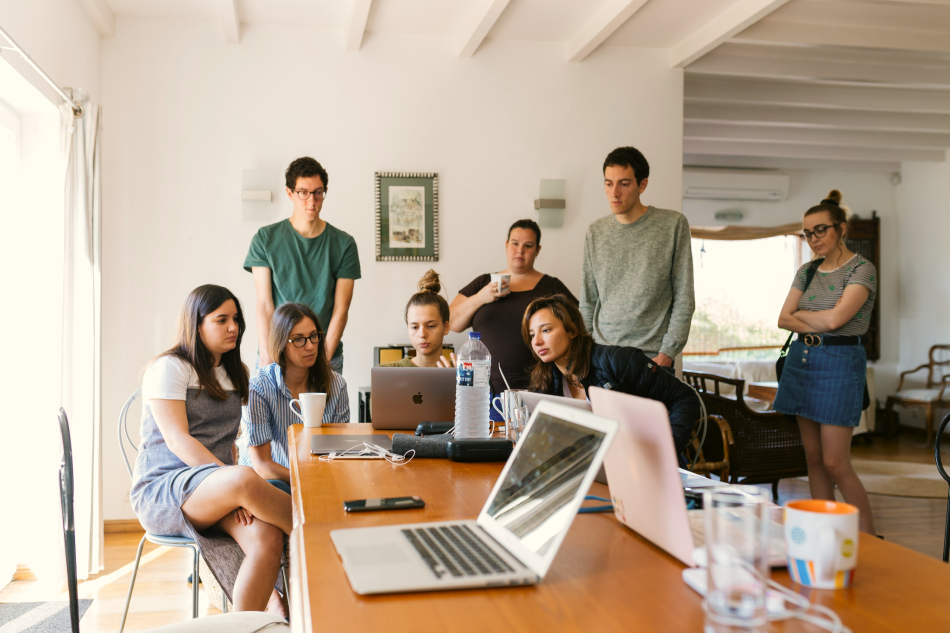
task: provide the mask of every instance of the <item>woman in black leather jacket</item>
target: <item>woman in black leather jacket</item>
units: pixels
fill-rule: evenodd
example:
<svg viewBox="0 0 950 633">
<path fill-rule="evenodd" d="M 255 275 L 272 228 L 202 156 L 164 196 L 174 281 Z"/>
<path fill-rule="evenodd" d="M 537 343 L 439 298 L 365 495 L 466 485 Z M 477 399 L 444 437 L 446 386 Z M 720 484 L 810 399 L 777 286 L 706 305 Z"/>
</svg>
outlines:
<svg viewBox="0 0 950 633">
<path fill-rule="evenodd" d="M 600 345 L 595 343 L 588 332 L 577 307 L 562 294 L 533 301 L 526 310 L 522 324 L 522 337 L 537 359 L 530 371 L 530 390 L 584 400 L 591 385 L 663 402 L 668 411 L 676 450 L 680 455 L 689 441 L 694 424 L 700 415 L 700 404 L 697 395 L 690 387 L 662 369 L 638 348 Z"/>
</svg>

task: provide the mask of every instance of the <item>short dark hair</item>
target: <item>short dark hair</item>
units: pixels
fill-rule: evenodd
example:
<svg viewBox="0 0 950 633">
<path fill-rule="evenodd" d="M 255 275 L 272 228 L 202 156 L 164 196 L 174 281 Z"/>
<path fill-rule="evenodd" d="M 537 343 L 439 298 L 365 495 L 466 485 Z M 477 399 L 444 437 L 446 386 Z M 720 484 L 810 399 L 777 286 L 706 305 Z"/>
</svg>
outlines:
<svg viewBox="0 0 950 633">
<path fill-rule="evenodd" d="M 517 228 L 528 230 L 532 230 L 536 236 L 536 246 L 540 246 L 541 230 L 538 224 L 534 221 L 530 219 L 522 219 L 513 223 L 509 229 L 506 241 L 510 240 L 511 232 Z"/>
<path fill-rule="evenodd" d="M 614 166 L 629 167 L 633 169 L 638 186 L 645 179 L 649 177 L 649 166 L 648 162 L 642 153 L 634 147 L 624 146 L 626 147 L 619 147 L 610 152 L 604 162 L 603 169 L 604 173 L 608 166 Z"/>
<path fill-rule="evenodd" d="M 298 178 L 307 178 L 316 176 L 320 176 L 323 183 L 324 189 L 328 188 L 328 174 L 321 164 L 311 157 L 302 157 L 295 160 L 290 164 L 285 173 L 285 182 L 288 189 L 295 189 Z"/>
</svg>

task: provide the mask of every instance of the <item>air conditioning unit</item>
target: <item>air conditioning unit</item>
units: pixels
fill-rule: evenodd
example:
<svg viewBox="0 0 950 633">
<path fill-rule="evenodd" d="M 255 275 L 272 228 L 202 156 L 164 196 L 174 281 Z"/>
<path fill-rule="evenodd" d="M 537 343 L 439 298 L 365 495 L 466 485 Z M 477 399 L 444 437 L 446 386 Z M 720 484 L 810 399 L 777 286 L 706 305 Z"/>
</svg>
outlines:
<svg viewBox="0 0 950 633">
<path fill-rule="evenodd" d="M 782 201 L 787 197 L 789 189 L 789 176 L 781 171 L 752 170 L 705 169 L 689 168 L 683 172 L 683 197 L 690 199 L 734 200 L 757 201 Z"/>
</svg>

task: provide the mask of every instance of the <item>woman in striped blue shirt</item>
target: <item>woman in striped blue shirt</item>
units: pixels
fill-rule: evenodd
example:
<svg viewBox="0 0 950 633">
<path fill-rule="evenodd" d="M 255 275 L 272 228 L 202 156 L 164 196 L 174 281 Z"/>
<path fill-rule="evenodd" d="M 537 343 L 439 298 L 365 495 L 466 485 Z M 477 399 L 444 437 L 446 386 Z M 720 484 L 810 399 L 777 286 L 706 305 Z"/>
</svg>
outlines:
<svg viewBox="0 0 950 633">
<path fill-rule="evenodd" d="M 242 436 L 239 440 L 240 464 L 252 466 L 259 475 L 289 493 L 290 476 L 287 443 L 288 428 L 299 421 L 290 409 L 290 400 L 299 398 L 300 393 L 316 392 L 328 394 L 322 423 L 348 423 L 350 415 L 346 383 L 342 376 L 330 368 L 322 331 L 317 317 L 308 306 L 297 303 L 286 303 L 274 312 L 270 331 L 269 348 L 270 356 L 277 361 L 260 368 L 251 380 L 248 404 L 243 409 L 241 424 Z"/>
</svg>

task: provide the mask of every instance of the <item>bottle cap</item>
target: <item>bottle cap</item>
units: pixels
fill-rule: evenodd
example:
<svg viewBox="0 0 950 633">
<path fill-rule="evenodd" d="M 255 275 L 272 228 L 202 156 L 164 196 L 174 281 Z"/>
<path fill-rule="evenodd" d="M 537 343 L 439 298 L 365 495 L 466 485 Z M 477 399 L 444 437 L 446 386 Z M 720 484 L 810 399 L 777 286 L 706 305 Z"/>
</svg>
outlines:
<svg viewBox="0 0 950 633">
<path fill-rule="evenodd" d="M 480 340 L 480 333 L 478 332 L 470 332 L 469 335 L 469 340 L 473 339 Z"/>
</svg>

